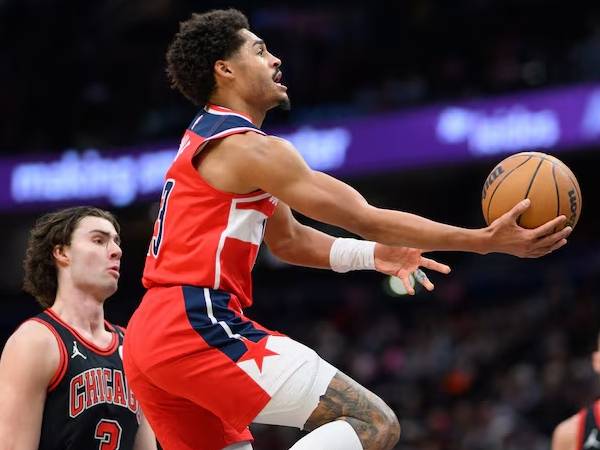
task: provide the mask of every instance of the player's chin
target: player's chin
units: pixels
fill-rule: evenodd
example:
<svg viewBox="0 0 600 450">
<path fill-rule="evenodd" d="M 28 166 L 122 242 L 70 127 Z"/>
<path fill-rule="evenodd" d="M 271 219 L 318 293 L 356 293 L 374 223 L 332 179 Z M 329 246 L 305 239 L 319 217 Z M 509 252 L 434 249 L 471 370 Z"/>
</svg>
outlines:
<svg viewBox="0 0 600 450">
<path fill-rule="evenodd" d="M 106 298 L 110 297 L 111 296 L 117 292 L 118 288 L 118 279 L 114 279 L 116 280 L 112 280 L 105 285 L 104 288 Z"/>
<path fill-rule="evenodd" d="M 287 93 L 283 93 L 283 94 L 279 96 L 278 101 L 276 107 L 285 111 L 289 111 L 291 108 L 291 103 Z"/>
</svg>

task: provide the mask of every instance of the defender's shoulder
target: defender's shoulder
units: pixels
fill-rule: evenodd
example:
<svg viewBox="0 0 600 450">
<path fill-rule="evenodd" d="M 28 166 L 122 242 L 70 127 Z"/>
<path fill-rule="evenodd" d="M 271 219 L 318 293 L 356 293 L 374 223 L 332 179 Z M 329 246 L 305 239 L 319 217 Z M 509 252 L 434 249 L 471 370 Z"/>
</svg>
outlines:
<svg viewBox="0 0 600 450">
<path fill-rule="evenodd" d="M 577 443 L 578 432 L 580 426 L 579 422 L 581 413 L 574 415 L 558 424 L 554 430 L 552 437 L 552 450 L 574 450 Z"/>
</svg>

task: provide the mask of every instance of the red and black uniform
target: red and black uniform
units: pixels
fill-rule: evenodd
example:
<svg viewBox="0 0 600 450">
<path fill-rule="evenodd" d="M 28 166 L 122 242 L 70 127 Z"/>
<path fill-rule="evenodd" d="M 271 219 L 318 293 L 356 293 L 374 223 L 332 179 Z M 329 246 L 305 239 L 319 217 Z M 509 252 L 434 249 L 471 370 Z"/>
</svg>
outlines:
<svg viewBox="0 0 600 450">
<path fill-rule="evenodd" d="M 30 320 L 38 322 L 46 326 L 55 336 L 59 347 L 60 361 L 58 369 L 50 383 L 45 401 L 39 450 L 80 450 L 85 449 L 132 450 L 139 424 L 138 420 L 139 404 L 125 380 L 122 359 L 123 330 L 105 322 L 106 329 L 112 333 L 112 341 L 108 347 L 100 348 L 87 340 L 59 318 L 52 310 L 48 309 Z"/>
</svg>

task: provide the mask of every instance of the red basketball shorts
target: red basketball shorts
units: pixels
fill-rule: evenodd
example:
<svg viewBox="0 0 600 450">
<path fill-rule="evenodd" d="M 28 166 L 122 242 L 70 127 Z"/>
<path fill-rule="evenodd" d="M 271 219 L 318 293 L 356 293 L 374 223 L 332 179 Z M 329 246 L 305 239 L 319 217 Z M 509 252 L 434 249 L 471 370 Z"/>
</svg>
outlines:
<svg viewBox="0 0 600 450">
<path fill-rule="evenodd" d="M 234 296 L 225 292 L 190 286 L 178 286 L 150 289 L 128 324 L 123 353 L 125 370 L 128 381 L 164 450 L 219 450 L 233 443 L 252 440 L 248 426 L 269 402 L 274 394 L 302 367 L 307 367 L 307 359 L 286 348 L 287 341 L 302 346 L 279 333 L 268 330 L 244 316 Z"/>
</svg>

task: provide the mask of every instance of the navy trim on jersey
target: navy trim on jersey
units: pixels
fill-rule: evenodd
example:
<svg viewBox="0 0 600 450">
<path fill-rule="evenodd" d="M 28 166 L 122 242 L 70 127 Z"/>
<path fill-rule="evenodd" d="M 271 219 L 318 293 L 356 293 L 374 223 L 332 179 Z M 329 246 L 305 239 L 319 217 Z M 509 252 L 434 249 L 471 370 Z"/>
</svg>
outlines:
<svg viewBox="0 0 600 450">
<path fill-rule="evenodd" d="M 249 121 L 236 115 L 216 115 L 205 111 L 195 117 L 189 129 L 196 134 L 204 138 L 208 138 L 226 130 L 234 128 L 251 128 L 260 132 L 262 131 Z"/>
<path fill-rule="evenodd" d="M 231 295 L 225 292 L 211 289 L 191 286 L 183 286 L 182 288 L 188 320 L 194 329 L 210 346 L 219 350 L 229 357 L 232 361 L 237 362 L 247 351 L 246 345 L 238 338 L 229 335 L 227 327 L 232 335 L 240 335 L 254 342 L 258 342 L 268 334 L 264 331 L 257 329 L 252 322 L 236 315 L 228 306 Z M 209 313 L 205 296 L 207 290 L 211 305 L 212 317 Z"/>
</svg>

